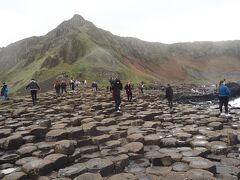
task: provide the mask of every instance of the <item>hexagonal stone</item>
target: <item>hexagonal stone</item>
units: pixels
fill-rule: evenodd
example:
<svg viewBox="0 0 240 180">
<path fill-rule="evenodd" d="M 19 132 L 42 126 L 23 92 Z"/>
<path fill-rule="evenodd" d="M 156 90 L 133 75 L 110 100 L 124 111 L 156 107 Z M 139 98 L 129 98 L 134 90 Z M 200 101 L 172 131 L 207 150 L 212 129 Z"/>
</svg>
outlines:
<svg viewBox="0 0 240 180">
<path fill-rule="evenodd" d="M 81 138 L 84 134 L 84 132 L 82 128 L 82 126 L 77 126 L 73 127 L 67 127 L 66 130 L 68 134 L 68 139 L 73 140 L 77 140 Z"/>
<path fill-rule="evenodd" d="M 157 151 L 153 152 L 147 152 L 146 155 L 147 158 L 150 159 L 150 160 L 154 167 L 155 166 L 170 166 L 172 164 L 172 160 L 171 156 L 170 156 L 166 154 L 161 153 Z"/>
<path fill-rule="evenodd" d="M 79 149 L 81 153 L 82 154 L 86 154 L 95 152 L 99 151 L 99 150 L 98 146 L 97 146 L 91 145 L 93 146 L 84 146 L 79 148 Z"/>
<path fill-rule="evenodd" d="M 108 148 L 113 148 L 121 146 L 121 142 L 118 140 L 110 140 L 112 141 L 108 141 L 105 143 L 105 147 Z"/>
<path fill-rule="evenodd" d="M 107 119 L 103 119 L 101 122 L 102 126 L 107 126 L 116 125 L 116 119 L 112 118 L 105 118 Z"/>
<path fill-rule="evenodd" d="M 148 174 L 138 173 L 140 174 L 136 174 L 136 178 L 139 179 L 145 179 L 156 180 L 160 179 L 158 177 L 154 175 Z"/>
<path fill-rule="evenodd" d="M 233 175 L 238 177 L 239 180 L 240 176 L 240 169 L 238 167 L 230 166 L 222 165 L 218 165 L 217 168 L 217 173 L 220 174 L 226 175 L 228 174 Z"/>
<path fill-rule="evenodd" d="M 56 170 L 57 170 L 66 166 L 68 162 L 67 156 L 62 154 L 51 154 L 47 156 L 43 159 L 46 160 L 47 160 L 51 162 L 53 166 L 53 169 Z"/>
<path fill-rule="evenodd" d="M 106 158 L 111 160 L 114 164 L 115 168 L 115 172 L 118 173 L 118 172 L 122 172 L 122 170 L 129 165 L 129 159 L 128 155 L 124 154 L 119 154 L 121 155 L 113 156 L 107 156 Z"/>
<path fill-rule="evenodd" d="M 181 153 L 171 152 L 167 152 L 165 153 L 171 157 L 173 162 L 181 161 L 181 160 L 183 156 Z"/>
<path fill-rule="evenodd" d="M 123 147 L 114 147 L 116 148 L 106 149 L 101 150 L 101 154 L 104 156 L 112 156 L 122 154 L 127 154 L 128 152 L 129 151 L 125 148 Z"/>
<path fill-rule="evenodd" d="M 31 126 L 30 133 L 30 134 L 34 136 L 38 139 L 44 138 L 46 134 L 47 128 L 46 127 L 34 126 L 32 128 Z"/>
<path fill-rule="evenodd" d="M 103 180 L 102 176 L 98 173 L 85 173 L 81 175 L 73 179 L 76 180 Z"/>
<path fill-rule="evenodd" d="M 186 141 L 187 139 L 192 137 L 192 134 L 181 132 L 182 133 L 177 133 L 175 136 L 180 140 L 182 141 Z"/>
<path fill-rule="evenodd" d="M 22 168 L 24 172 L 30 175 L 45 175 L 52 171 L 52 165 L 50 161 L 46 160 L 33 160 L 35 161 L 31 161 L 25 164 L 24 164 Z"/>
<path fill-rule="evenodd" d="M 27 147 L 23 147 L 19 149 L 16 151 L 17 153 L 18 154 L 22 157 L 31 156 L 32 153 L 37 150 L 37 147 L 35 146 L 25 146 Z"/>
<path fill-rule="evenodd" d="M 112 161 L 108 159 L 99 158 L 95 158 L 90 160 L 85 163 L 87 167 L 88 171 L 93 173 L 98 172 L 104 177 L 110 175 L 112 172 L 113 174 L 114 169 L 114 165 Z"/>
<path fill-rule="evenodd" d="M 60 169 L 58 172 L 58 177 L 63 177 L 74 178 L 78 176 L 87 172 L 87 168 L 85 164 L 81 163 L 77 163 L 79 164 L 75 164 L 71 166 L 69 166 L 63 169 Z"/>
<path fill-rule="evenodd" d="M 0 156 L 0 164 L 7 163 L 13 163 L 21 157 L 17 154 L 2 154 L 4 155 Z"/>
<path fill-rule="evenodd" d="M 185 173 L 179 172 L 172 172 L 174 171 L 171 172 L 164 177 L 164 179 L 169 180 L 186 180 L 186 178 L 184 174 Z"/>
<path fill-rule="evenodd" d="M 106 142 L 110 140 L 111 140 L 111 136 L 109 135 L 103 134 L 105 135 L 96 136 L 92 138 L 92 139 L 94 143 L 94 144 L 98 145 Z"/>
<path fill-rule="evenodd" d="M 205 140 L 194 140 L 190 142 L 191 146 L 194 147 L 206 147 L 209 142 Z"/>
<path fill-rule="evenodd" d="M 120 173 L 122 174 L 117 174 L 112 176 L 107 179 L 108 180 L 137 180 L 136 176 L 132 175 L 134 174 L 126 173 Z"/>
<path fill-rule="evenodd" d="M 160 149 L 161 148 L 157 145 L 146 145 L 145 144 L 144 149 L 145 152 L 154 151 L 159 151 Z"/>
<path fill-rule="evenodd" d="M 230 158 L 223 158 L 222 157 L 221 162 L 223 165 L 232 166 L 240 166 L 240 159 Z"/>
<path fill-rule="evenodd" d="M 13 131 L 13 129 L 0 129 L 0 138 L 3 138 L 9 136 Z"/>
<path fill-rule="evenodd" d="M 155 134 L 152 134 L 144 136 L 144 144 L 147 145 L 160 145 L 161 139 L 161 137 L 159 135 Z"/>
<path fill-rule="evenodd" d="M 140 154 L 144 153 L 143 147 L 144 147 L 142 143 L 138 142 L 131 142 L 133 143 L 129 143 L 124 146 L 124 148 L 125 148 L 129 151 L 127 152 L 134 153 L 140 153 Z"/>
<path fill-rule="evenodd" d="M 11 150 L 19 148 L 24 142 L 23 139 L 24 138 L 20 135 L 14 135 L 7 137 L 4 142 L 4 146 L 3 144 L 5 150 Z"/>
<path fill-rule="evenodd" d="M 180 172 L 185 172 L 189 170 L 189 165 L 187 163 L 177 162 L 172 165 L 173 171 Z"/>
<path fill-rule="evenodd" d="M 60 129 L 55 129 L 57 130 L 52 130 L 47 133 L 46 136 L 46 140 L 49 141 L 59 141 L 65 139 L 66 139 L 68 134 L 66 130 Z"/>
<path fill-rule="evenodd" d="M 26 174 L 23 172 L 14 172 L 10 174 L 5 176 L 2 180 L 26 180 L 28 178 L 27 174 Z"/>
<path fill-rule="evenodd" d="M 189 167 L 195 169 L 203 169 L 211 172 L 215 174 L 216 172 L 216 165 L 212 162 L 207 159 L 199 157 L 195 157 L 197 158 L 193 158 L 190 162 Z"/>
<path fill-rule="evenodd" d="M 41 160 L 39 158 L 35 157 L 25 157 L 21 159 L 20 159 L 15 162 L 16 165 L 21 166 L 29 162 L 36 160 Z"/>
<path fill-rule="evenodd" d="M 47 129 L 51 127 L 51 120 L 41 120 L 39 123 L 40 126 L 42 127 L 46 127 Z"/>
<path fill-rule="evenodd" d="M 223 124 L 220 122 L 212 122 L 207 125 L 207 126 L 213 128 L 213 130 L 219 130 L 223 129 Z"/>
<path fill-rule="evenodd" d="M 127 140 L 130 142 L 143 142 L 144 138 L 142 134 L 143 133 L 136 133 L 132 134 L 128 136 L 127 135 Z"/>
<path fill-rule="evenodd" d="M 97 135 L 96 124 L 95 122 L 88 122 L 90 123 L 86 123 L 82 125 L 83 131 L 84 129 L 84 133 L 87 135 L 92 135 L 90 136 L 95 135 Z"/>
<path fill-rule="evenodd" d="M 161 123 L 154 121 L 149 121 L 145 122 L 142 126 L 142 127 L 147 128 L 155 128 Z"/>
<path fill-rule="evenodd" d="M 228 150 L 227 144 L 225 142 L 219 141 L 214 141 L 210 142 L 207 146 L 207 148 L 211 150 L 212 153 L 217 154 L 226 154 Z"/>
<path fill-rule="evenodd" d="M 56 142 L 55 147 L 55 152 L 57 153 L 66 154 L 64 155 L 69 155 L 73 154 L 75 149 L 74 142 L 70 140 L 64 140 Z"/>
<path fill-rule="evenodd" d="M 201 169 L 192 169 L 190 170 L 185 173 L 185 177 L 188 179 L 195 180 L 215 180 L 215 177 L 214 179 L 213 174 L 208 171 Z"/>
<path fill-rule="evenodd" d="M 217 174 L 216 177 L 218 180 L 239 180 L 237 176 L 235 176 L 228 174 L 219 174 L 221 175 Z"/>
<path fill-rule="evenodd" d="M 162 138 L 161 141 L 163 147 L 176 147 L 177 143 L 177 139 L 175 138 Z"/>
<path fill-rule="evenodd" d="M 148 167 L 146 170 L 147 173 L 150 174 L 156 175 L 158 176 L 162 176 L 164 177 L 171 172 L 172 168 L 173 167 L 167 167 L 155 166 L 151 166 L 153 167 Z"/>
</svg>

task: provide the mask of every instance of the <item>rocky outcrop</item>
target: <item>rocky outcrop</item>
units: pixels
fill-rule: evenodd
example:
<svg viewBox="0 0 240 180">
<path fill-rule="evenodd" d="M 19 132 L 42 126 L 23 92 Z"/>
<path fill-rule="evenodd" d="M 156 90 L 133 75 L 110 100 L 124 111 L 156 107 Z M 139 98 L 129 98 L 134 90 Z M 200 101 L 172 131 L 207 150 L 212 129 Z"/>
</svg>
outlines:
<svg viewBox="0 0 240 180">
<path fill-rule="evenodd" d="M 56 98 L 52 92 L 40 95 L 36 106 L 32 106 L 29 96 L 7 101 L 0 105 L 0 178 L 5 180 L 12 179 L 82 179 L 110 180 L 117 179 L 226 179 L 240 179 L 240 162 L 239 158 L 240 136 L 239 109 L 230 109 L 231 116 L 219 116 L 218 109 L 202 106 L 197 106 L 189 104 L 179 104 L 174 101 L 174 107 L 171 111 L 167 105 L 166 100 L 162 100 L 163 93 L 159 91 L 145 90 L 145 96 L 134 89 L 134 94 L 133 102 L 128 102 L 123 92 L 120 114 L 114 111 L 114 103 L 111 99 L 111 93 L 104 91 L 93 92 L 88 88 L 80 87 L 76 93 L 70 93 Z"/>
</svg>

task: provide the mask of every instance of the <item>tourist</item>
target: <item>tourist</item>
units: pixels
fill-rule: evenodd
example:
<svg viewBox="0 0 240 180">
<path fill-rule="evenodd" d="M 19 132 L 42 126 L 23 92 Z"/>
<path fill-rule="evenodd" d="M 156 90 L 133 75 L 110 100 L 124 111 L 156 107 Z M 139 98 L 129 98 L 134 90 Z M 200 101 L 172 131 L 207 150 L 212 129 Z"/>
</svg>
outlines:
<svg viewBox="0 0 240 180">
<path fill-rule="evenodd" d="M 3 100 L 6 100 L 8 98 L 8 94 L 9 90 L 7 85 L 4 81 L 2 88 L 1 89 L 1 96 Z"/>
<path fill-rule="evenodd" d="M 122 85 L 121 81 L 117 78 L 116 79 L 114 82 L 113 87 L 113 95 L 115 103 L 115 110 L 118 112 L 120 112 L 121 96 L 120 96 L 122 88 L 123 88 Z"/>
<path fill-rule="evenodd" d="M 132 86 L 129 80 L 125 86 L 125 90 L 127 95 L 128 101 L 129 102 L 133 101 L 132 100 Z"/>
<path fill-rule="evenodd" d="M 144 86 L 144 82 L 143 81 L 139 84 L 139 88 L 142 94 L 145 92 L 143 92 Z"/>
<path fill-rule="evenodd" d="M 36 81 L 33 79 L 31 79 L 31 81 L 26 87 L 26 89 L 30 89 L 32 99 L 33 105 L 35 105 L 37 101 L 37 91 L 41 89 L 40 88 Z"/>
<path fill-rule="evenodd" d="M 70 87 L 73 92 L 75 91 L 75 80 L 71 79 L 70 82 Z"/>
<path fill-rule="evenodd" d="M 67 83 L 64 81 L 62 81 L 61 84 L 61 92 L 63 95 L 63 92 L 67 93 L 66 87 L 67 89 Z"/>
<path fill-rule="evenodd" d="M 87 86 L 87 80 L 84 80 L 84 85 Z"/>
<path fill-rule="evenodd" d="M 61 85 L 60 81 L 58 80 L 56 80 L 54 84 L 54 87 L 56 91 L 56 95 L 59 96 L 60 95 Z"/>
<path fill-rule="evenodd" d="M 166 90 L 166 98 L 168 102 L 168 104 L 170 108 L 171 110 L 173 106 L 173 90 L 171 86 L 169 85 L 171 84 L 168 84 Z"/>
<path fill-rule="evenodd" d="M 110 93 L 113 89 L 114 81 L 114 78 L 112 76 L 109 80 L 110 86 Z"/>
<path fill-rule="evenodd" d="M 95 92 L 97 91 L 98 87 L 97 83 L 94 81 L 92 84 L 92 91 Z"/>
<path fill-rule="evenodd" d="M 229 88 L 225 85 L 224 86 L 224 82 L 222 79 L 219 84 L 219 100 L 220 102 L 219 107 L 221 115 L 222 115 L 222 108 L 224 104 L 225 109 L 225 113 L 228 114 L 228 107 L 230 92 Z"/>
</svg>

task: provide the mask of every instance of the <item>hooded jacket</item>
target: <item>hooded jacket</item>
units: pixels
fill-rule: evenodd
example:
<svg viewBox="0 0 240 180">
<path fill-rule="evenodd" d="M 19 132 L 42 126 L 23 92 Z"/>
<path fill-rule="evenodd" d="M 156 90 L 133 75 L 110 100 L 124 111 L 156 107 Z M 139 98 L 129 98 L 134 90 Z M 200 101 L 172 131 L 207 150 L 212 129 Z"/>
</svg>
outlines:
<svg viewBox="0 0 240 180">
<path fill-rule="evenodd" d="M 31 81 L 26 87 L 26 89 L 30 89 L 30 91 L 35 90 L 40 90 L 40 88 L 38 84 L 37 85 L 36 81 L 32 80 Z"/>
<path fill-rule="evenodd" d="M 229 98 L 230 94 L 230 91 L 228 87 L 226 85 L 222 84 L 219 86 L 219 96 L 228 96 Z"/>
</svg>

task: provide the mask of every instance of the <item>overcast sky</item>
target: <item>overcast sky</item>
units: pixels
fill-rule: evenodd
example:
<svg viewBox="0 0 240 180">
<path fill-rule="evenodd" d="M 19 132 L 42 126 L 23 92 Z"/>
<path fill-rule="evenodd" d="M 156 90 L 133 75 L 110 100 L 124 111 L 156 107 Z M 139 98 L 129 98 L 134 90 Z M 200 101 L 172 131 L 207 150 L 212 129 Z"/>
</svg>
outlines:
<svg viewBox="0 0 240 180">
<path fill-rule="evenodd" d="M 94 23 L 96 26 L 109 31 L 116 35 L 136 37 L 143 40 L 167 43 L 194 41 L 210 41 L 233 40 L 240 40 L 240 0 L 0 0 L 0 47 L 5 46 L 13 42 L 32 36 L 38 36 L 43 35 L 50 31 L 63 21 L 69 19 L 75 14 L 80 14 L 86 19 Z"/>
</svg>

